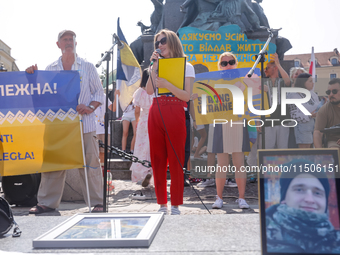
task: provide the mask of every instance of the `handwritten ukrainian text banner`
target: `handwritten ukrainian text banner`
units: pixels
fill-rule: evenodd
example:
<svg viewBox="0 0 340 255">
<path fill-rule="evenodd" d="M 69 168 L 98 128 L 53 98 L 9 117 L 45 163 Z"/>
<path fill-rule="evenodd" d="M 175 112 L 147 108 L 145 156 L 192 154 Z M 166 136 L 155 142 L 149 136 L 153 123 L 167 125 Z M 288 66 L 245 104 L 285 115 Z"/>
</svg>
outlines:
<svg viewBox="0 0 340 255">
<path fill-rule="evenodd" d="M 16 175 L 69 169 L 74 168 L 83 167 L 82 137 L 79 117 L 76 111 L 80 89 L 80 80 L 79 73 L 74 71 L 35 71 L 34 75 L 23 72 L 14 72 L 0 73 L 0 176 Z"/>
<path fill-rule="evenodd" d="M 240 27 L 236 25 L 221 26 L 217 31 L 200 30 L 200 29 L 193 27 L 186 27 L 182 28 L 178 31 L 180 40 L 181 40 L 185 54 L 188 56 L 188 61 L 194 65 L 200 64 L 207 68 L 207 71 L 217 71 L 218 69 L 217 63 L 220 55 L 224 52 L 231 52 L 235 54 L 239 62 L 238 67 L 243 68 L 248 67 L 252 67 L 256 60 L 256 56 L 264 46 L 267 38 L 265 38 L 265 41 L 255 40 L 248 39 L 246 35 L 240 32 Z M 268 55 L 265 62 L 270 62 L 270 55 L 276 53 L 276 45 L 270 42 L 267 48 Z M 256 67 L 260 68 L 260 64 Z"/>
<path fill-rule="evenodd" d="M 239 68 L 230 70 L 210 72 L 198 74 L 196 76 L 193 89 L 193 94 L 197 94 L 198 98 L 194 100 L 194 104 L 196 121 L 198 125 L 209 124 L 218 123 L 227 123 L 240 121 L 254 119 L 260 119 L 260 116 L 255 114 L 250 110 L 249 105 L 250 103 L 255 109 L 260 110 L 261 108 L 261 79 L 259 76 L 260 72 L 259 69 L 255 69 L 255 72 L 252 78 L 245 77 L 250 69 L 248 68 Z M 268 109 L 267 97 L 265 92 L 265 109 Z M 248 94 L 251 95 L 252 100 L 249 102 L 248 98 Z M 250 125 L 255 125 L 254 121 L 251 121 Z M 249 88 L 253 88 L 251 94 Z"/>
</svg>

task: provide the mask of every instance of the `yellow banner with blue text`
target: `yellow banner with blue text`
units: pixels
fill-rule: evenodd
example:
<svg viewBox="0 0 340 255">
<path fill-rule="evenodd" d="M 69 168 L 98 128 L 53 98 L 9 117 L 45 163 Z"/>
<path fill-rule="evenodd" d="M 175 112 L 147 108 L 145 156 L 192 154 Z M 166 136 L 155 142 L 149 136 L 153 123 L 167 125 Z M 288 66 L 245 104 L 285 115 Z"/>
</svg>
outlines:
<svg viewBox="0 0 340 255">
<path fill-rule="evenodd" d="M 75 110 L 78 103 L 78 99 L 80 91 L 80 80 L 79 73 L 74 71 L 60 71 L 56 72 L 46 71 L 37 71 L 33 74 L 28 74 L 25 72 L 9 72 L 0 74 L 0 175 L 3 176 L 27 174 L 79 168 L 84 166 L 81 124 L 79 116 Z"/>
<path fill-rule="evenodd" d="M 260 113 L 262 108 L 261 91 L 261 79 L 258 75 L 260 74 L 259 69 L 255 69 L 255 73 L 252 78 L 245 77 L 250 69 L 248 68 L 239 68 L 230 70 L 210 72 L 198 74 L 196 76 L 193 88 L 193 98 L 196 121 L 197 125 L 214 124 L 229 124 L 242 122 L 245 125 L 256 126 L 255 121 L 261 119 Z M 264 108 L 265 110 L 269 109 L 267 93 L 264 93 Z"/>
</svg>

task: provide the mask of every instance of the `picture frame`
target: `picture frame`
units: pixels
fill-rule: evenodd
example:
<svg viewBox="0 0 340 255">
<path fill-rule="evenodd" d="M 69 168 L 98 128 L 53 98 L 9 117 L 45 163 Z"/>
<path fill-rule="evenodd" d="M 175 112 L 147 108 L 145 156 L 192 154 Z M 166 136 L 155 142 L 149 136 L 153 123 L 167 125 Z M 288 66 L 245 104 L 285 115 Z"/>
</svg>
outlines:
<svg viewBox="0 0 340 255">
<path fill-rule="evenodd" d="M 340 196 L 339 149 L 312 149 L 258 150 L 258 175 L 261 236 L 262 255 L 307 254 L 340 254 L 340 233 L 339 214 Z"/>
<path fill-rule="evenodd" d="M 73 216 L 44 234 L 33 240 L 33 248 L 101 248 L 132 247 L 149 247 L 163 221 L 164 217 L 164 213 L 126 214 L 104 213 L 98 213 L 94 214 L 77 214 Z"/>
</svg>

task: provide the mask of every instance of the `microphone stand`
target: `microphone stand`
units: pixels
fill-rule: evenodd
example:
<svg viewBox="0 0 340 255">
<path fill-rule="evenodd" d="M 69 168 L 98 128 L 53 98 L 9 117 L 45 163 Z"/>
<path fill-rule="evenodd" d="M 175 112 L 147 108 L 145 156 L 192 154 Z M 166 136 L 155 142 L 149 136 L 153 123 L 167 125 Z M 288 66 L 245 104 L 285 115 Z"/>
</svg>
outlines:
<svg viewBox="0 0 340 255">
<path fill-rule="evenodd" d="M 273 29 L 268 29 L 266 30 L 270 33 L 269 34 L 268 38 L 265 44 L 259 53 L 255 62 L 252 68 L 248 73 L 247 76 L 250 77 L 252 76 L 256 67 L 259 62 L 261 63 L 261 110 L 264 110 L 264 68 L 265 56 L 267 53 L 266 49 L 272 39 L 274 35 L 273 33 Z M 264 149 L 265 149 L 265 127 L 263 126 L 262 130 L 261 128 L 262 139 L 262 143 L 261 148 Z M 264 124 L 265 119 L 265 115 L 261 115 L 261 119 Z"/>
<path fill-rule="evenodd" d="M 112 55 L 112 60 L 113 58 L 113 49 L 115 45 L 119 44 L 114 33 L 113 40 L 113 44 L 110 49 L 103 54 L 101 59 L 96 65 L 97 68 L 101 65 L 104 60 L 107 64 L 106 69 L 106 97 L 105 99 L 106 105 L 104 121 L 105 121 L 104 127 L 105 131 L 104 152 L 104 168 L 103 185 L 104 183 L 103 192 L 103 207 L 107 213 L 108 211 L 108 207 L 106 202 L 107 192 L 107 175 L 108 143 L 108 128 L 109 118 L 108 103 L 108 99 L 109 89 L 108 91 L 109 83 L 109 63 L 111 59 L 111 53 Z"/>
</svg>

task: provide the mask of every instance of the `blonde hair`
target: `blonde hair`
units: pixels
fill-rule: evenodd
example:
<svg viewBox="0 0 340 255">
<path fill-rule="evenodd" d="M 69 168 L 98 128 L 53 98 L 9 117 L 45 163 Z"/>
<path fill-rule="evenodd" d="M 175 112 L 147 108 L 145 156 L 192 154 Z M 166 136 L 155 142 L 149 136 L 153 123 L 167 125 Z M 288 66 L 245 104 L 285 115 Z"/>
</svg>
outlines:
<svg viewBox="0 0 340 255">
<path fill-rule="evenodd" d="M 290 78 L 293 79 L 293 77 L 296 73 L 298 71 L 302 71 L 303 73 L 307 73 L 307 72 L 304 68 L 300 67 L 292 67 L 290 70 Z"/>
<path fill-rule="evenodd" d="M 166 38 L 169 51 L 170 58 L 184 57 L 186 56 L 184 53 L 182 45 L 177 35 L 172 31 L 167 29 L 163 29 L 157 33 L 154 37 L 154 44 L 155 44 L 159 35 L 163 34 Z"/>
<path fill-rule="evenodd" d="M 235 64 L 237 67 L 238 63 L 236 56 L 232 53 L 230 52 L 225 52 L 221 54 L 218 61 L 218 69 L 221 70 L 221 66 L 222 58 L 226 56 L 227 57 L 231 57 L 235 60 Z"/>
</svg>

